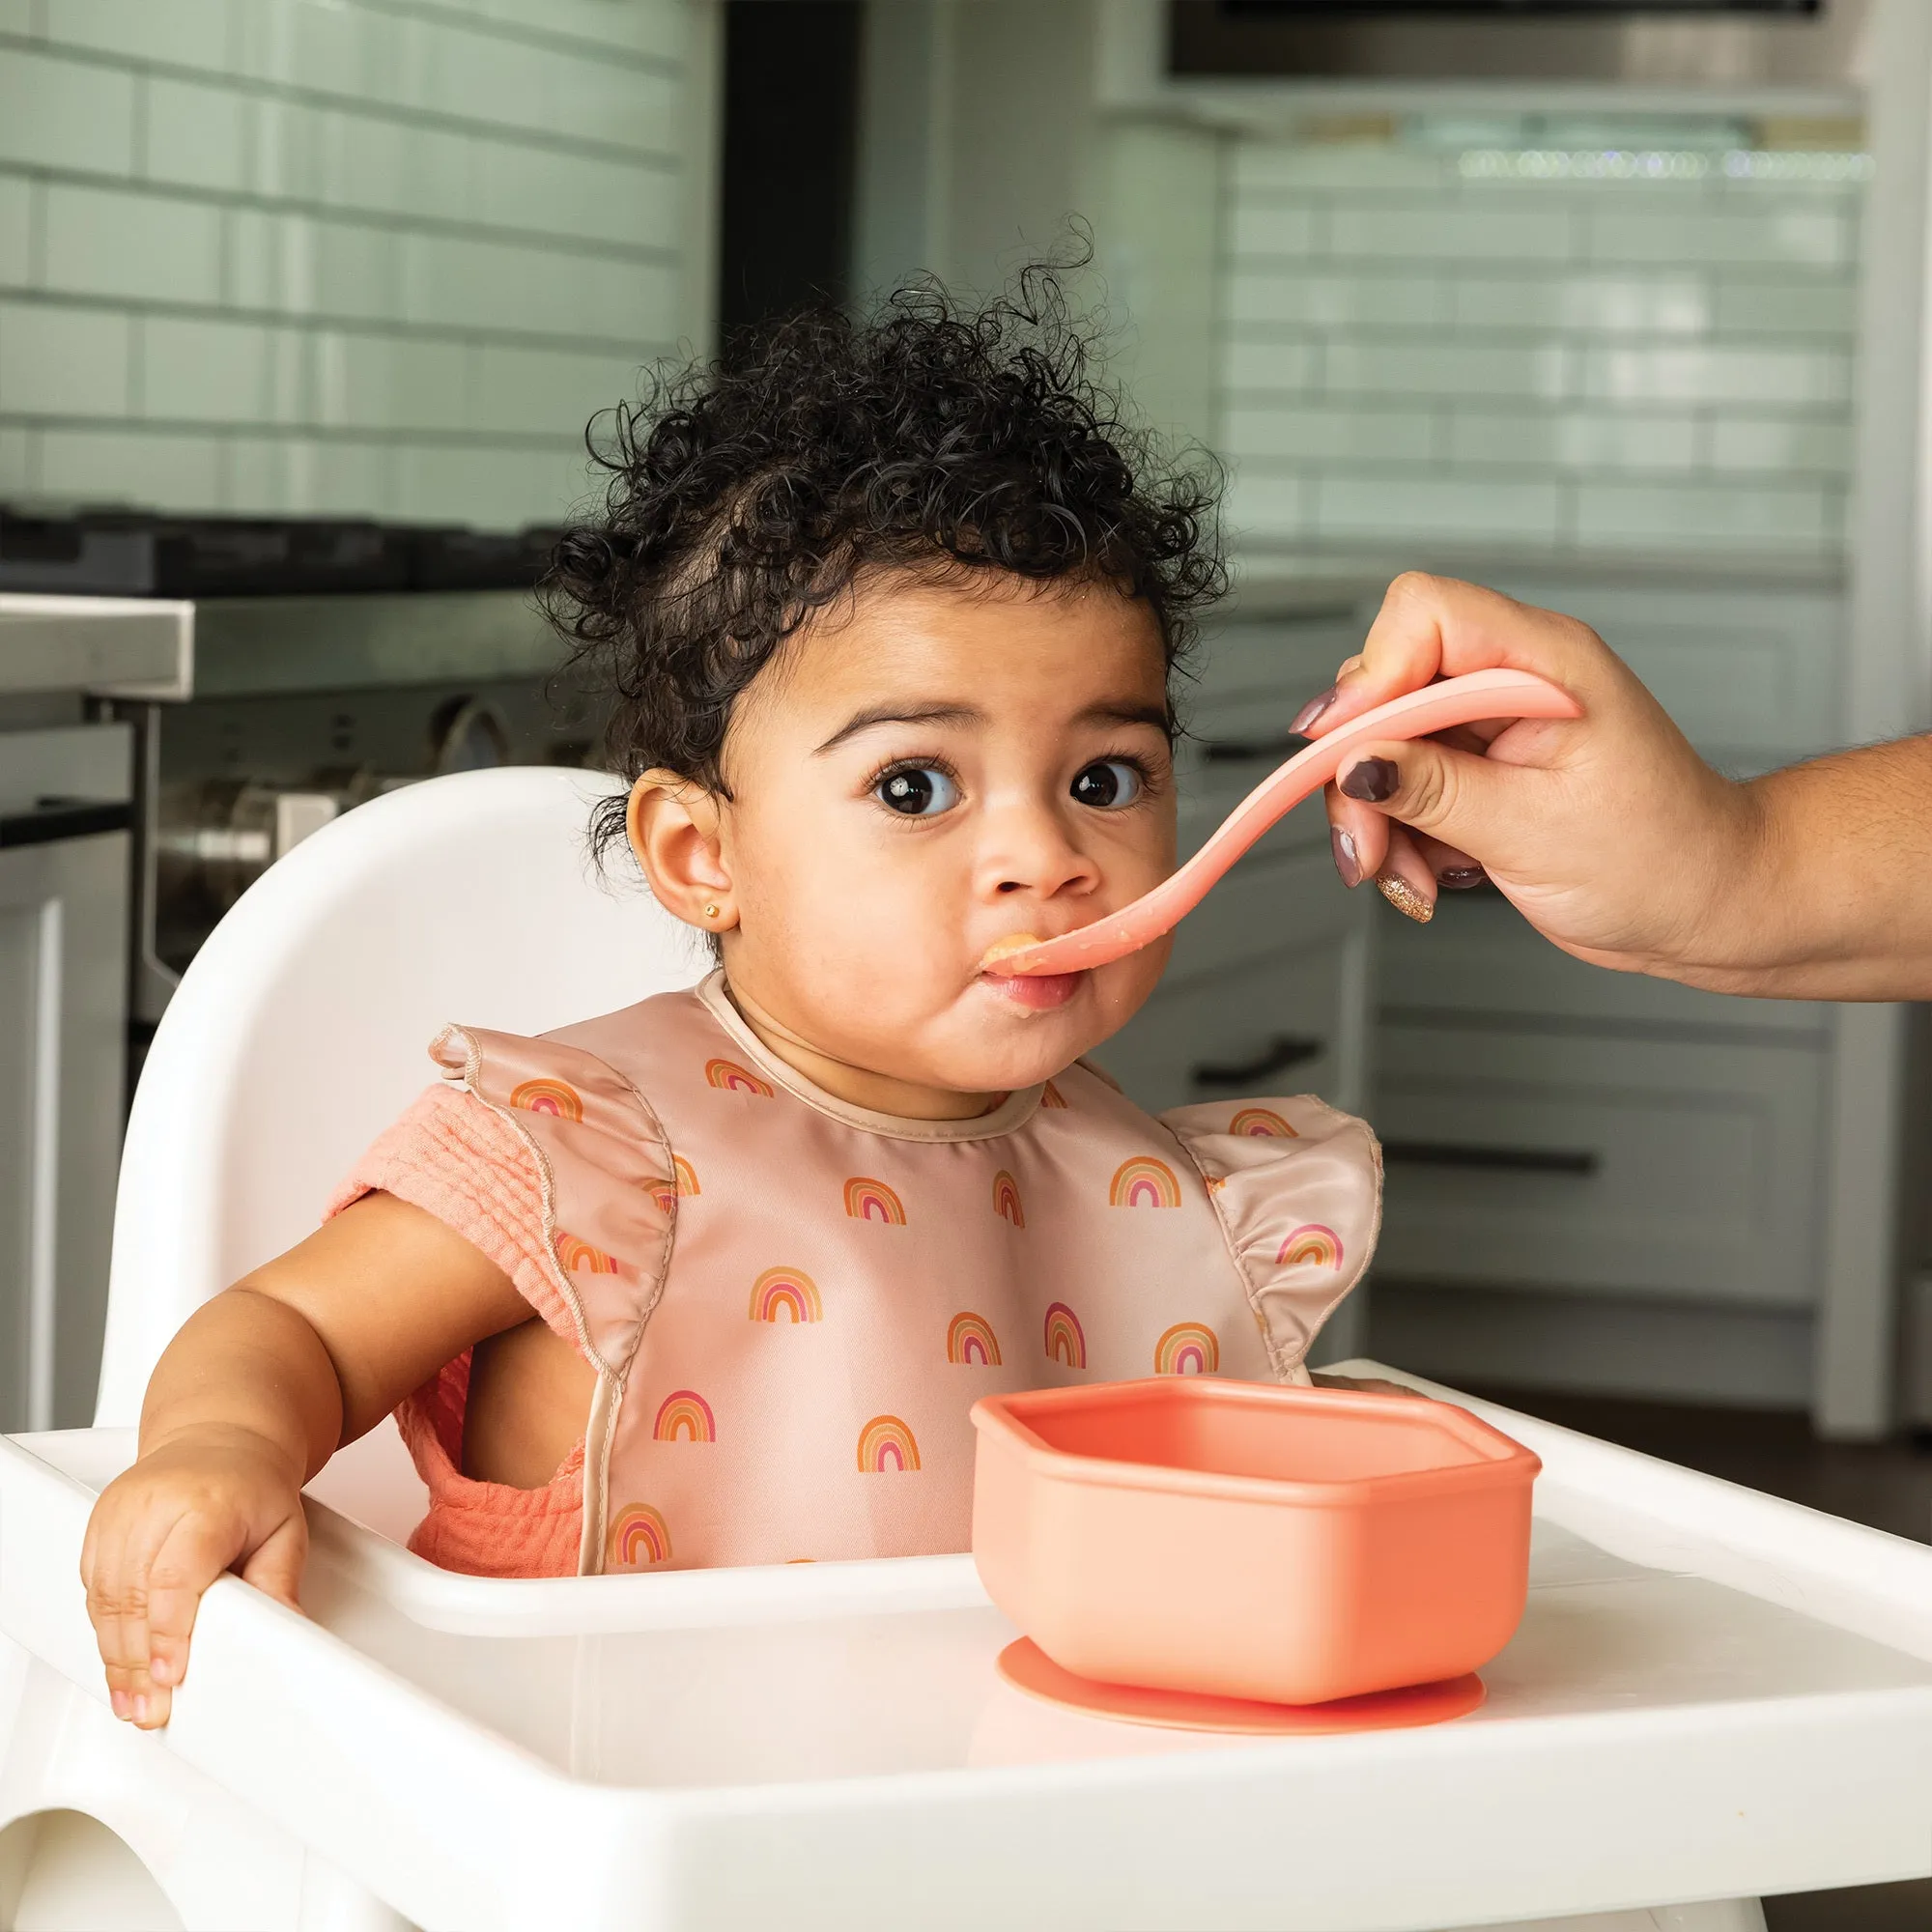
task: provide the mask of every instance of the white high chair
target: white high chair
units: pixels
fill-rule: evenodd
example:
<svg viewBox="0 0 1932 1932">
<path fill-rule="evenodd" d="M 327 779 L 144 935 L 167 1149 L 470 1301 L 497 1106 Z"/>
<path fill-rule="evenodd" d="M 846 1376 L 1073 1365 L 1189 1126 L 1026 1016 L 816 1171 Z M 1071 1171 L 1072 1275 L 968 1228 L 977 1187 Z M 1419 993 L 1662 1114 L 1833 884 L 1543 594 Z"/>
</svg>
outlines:
<svg viewBox="0 0 1932 1932">
<path fill-rule="evenodd" d="M 302 1619 L 232 1578 L 208 1593 L 171 1726 L 147 1737 L 111 1719 L 76 1573 L 92 1497 L 130 1459 L 141 1386 L 166 1340 L 192 1306 L 305 1231 L 347 1162 L 429 1077 L 423 1045 L 445 1018 L 532 1032 L 693 980 L 702 958 L 640 893 L 603 887 L 582 853 L 591 780 L 527 769 L 442 779 L 357 809 L 270 869 L 210 940 L 168 1011 L 136 1100 L 121 1185 L 99 1427 L 0 1439 L 0 1931 L 404 1932 L 407 1927 L 724 1932 L 724 1927 L 1217 1927 L 1402 1932 L 1499 1920 L 1582 1932 L 1754 1932 L 1759 1895 L 1932 1873 L 1932 1551 L 1471 1402 L 1544 1457 L 1529 1609 L 1474 1716 L 1432 1730 L 1258 1742 L 1116 1726 L 1031 1703 L 997 1680 L 991 1662 L 1010 1634 L 963 1557 L 505 1583 L 442 1574 L 400 1548 L 423 1495 L 389 1426 L 337 1458 L 310 1489 L 313 1545 Z"/>
</svg>

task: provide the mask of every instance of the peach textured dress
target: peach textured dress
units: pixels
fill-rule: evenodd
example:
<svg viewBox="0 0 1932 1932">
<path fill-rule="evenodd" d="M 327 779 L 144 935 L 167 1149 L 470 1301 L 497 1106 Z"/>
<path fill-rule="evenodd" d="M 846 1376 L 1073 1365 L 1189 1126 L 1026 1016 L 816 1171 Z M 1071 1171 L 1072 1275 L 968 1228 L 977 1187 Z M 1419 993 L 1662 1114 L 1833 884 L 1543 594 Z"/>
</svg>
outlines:
<svg viewBox="0 0 1932 1932">
<path fill-rule="evenodd" d="M 410 1547 L 443 1567 L 490 1576 L 539 1576 L 949 1552 L 969 1548 L 976 1398 L 991 1392 L 1176 1372 L 1302 1382 L 1309 1343 L 1366 1265 L 1379 1223 L 1379 1151 L 1366 1125 L 1309 1097 L 1197 1105 L 1151 1118 L 1083 1064 L 971 1121 L 918 1122 L 867 1112 L 832 1097 L 764 1051 L 713 975 L 699 986 L 535 1038 L 450 1027 L 431 1048 L 444 1074 L 359 1160 L 330 1210 L 380 1188 L 431 1211 L 493 1259 L 598 1376 L 582 1442 L 544 1490 L 520 1491 L 461 1474 L 468 1353 L 410 1398 L 398 1417 L 432 1500 Z"/>
</svg>

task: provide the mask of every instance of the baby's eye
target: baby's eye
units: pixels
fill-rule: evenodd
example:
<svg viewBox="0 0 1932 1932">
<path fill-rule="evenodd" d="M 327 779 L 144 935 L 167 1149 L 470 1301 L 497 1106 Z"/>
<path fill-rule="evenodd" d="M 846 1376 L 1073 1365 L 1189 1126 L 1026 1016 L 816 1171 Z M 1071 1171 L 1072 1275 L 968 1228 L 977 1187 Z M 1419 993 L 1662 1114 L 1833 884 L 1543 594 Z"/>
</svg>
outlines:
<svg viewBox="0 0 1932 1932">
<path fill-rule="evenodd" d="M 1131 762 L 1120 759 L 1097 760 L 1081 770 L 1072 781 L 1070 791 L 1076 801 L 1088 806 L 1102 809 L 1116 809 L 1132 803 L 1140 796 L 1143 786 L 1142 775 Z"/>
<path fill-rule="evenodd" d="M 902 767 L 887 774 L 874 785 L 874 793 L 889 810 L 906 816 L 933 816 L 950 810 L 958 800 L 958 787 L 951 776 L 938 767 Z"/>
</svg>

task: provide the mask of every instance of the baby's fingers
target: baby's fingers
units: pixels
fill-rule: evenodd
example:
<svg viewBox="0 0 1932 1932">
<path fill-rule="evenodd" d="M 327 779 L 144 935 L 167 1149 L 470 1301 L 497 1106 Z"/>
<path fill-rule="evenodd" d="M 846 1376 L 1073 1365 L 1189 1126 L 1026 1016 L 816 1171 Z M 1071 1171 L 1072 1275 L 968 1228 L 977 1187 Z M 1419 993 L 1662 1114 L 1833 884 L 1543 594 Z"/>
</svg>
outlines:
<svg viewBox="0 0 1932 1932">
<path fill-rule="evenodd" d="M 89 1618 L 94 1628 L 114 1712 L 118 1718 L 133 1719 L 135 1695 L 146 1692 L 148 1654 L 145 1550 L 153 1536 L 141 1537 L 141 1549 L 133 1548 L 135 1525 L 110 1507 L 97 1509 L 84 1545 L 81 1569 Z"/>
<path fill-rule="evenodd" d="M 195 1512 L 176 1518 L 148 1563 L 145 1583 L 147 1656 L 140 1661 L 148 1678 L 149 1723 L 165 1722 L 171 1690 L 185 1677 L 189 1646 L 200 1601 L 209 1586 L 242 1554 L 247 1541 L 245 1526 L 239 1517 Z"/>
</svg>

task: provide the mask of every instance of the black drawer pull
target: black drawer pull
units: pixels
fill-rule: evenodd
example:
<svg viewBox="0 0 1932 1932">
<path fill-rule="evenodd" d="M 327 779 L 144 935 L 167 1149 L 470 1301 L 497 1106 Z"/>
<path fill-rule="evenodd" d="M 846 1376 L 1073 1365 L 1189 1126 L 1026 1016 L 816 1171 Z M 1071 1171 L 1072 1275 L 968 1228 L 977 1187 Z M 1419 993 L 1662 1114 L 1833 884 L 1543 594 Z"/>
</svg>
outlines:
<svg viewBox="0 0 1932 1932">
<path fill-rule="evenodd" d="M 1382 1151 L 1385 1162 L 1442 1167 L 1570 1175 L 1587 1177 L 1599 1172 L 1601 1161 L 1598 1153 L 1586 1151 L 1546 1150 L 1396 1141 L 1383 1143 Z"/>
<path fill-rule="evenodd" d="M 1253 1061 L 1236 1064 L 1198 1063 L 1190 1071 L 1190 1079 L 1196 1085 L 1221 1087 L 1244 1086 L 1321 1056 L 1326 1042 L 1317 1037 L 1278 1034 L 1272 1037 Z"/>
<path fill-rule="evenodd" d="M 1264 758 L 1285 759 L 1306 748 L 1312 741 L 1298 734 L 1288 732 L 1252 740 L 1213 739 L 1200 741 L 1201 755 L 1206 763 L 1250 762 Z"/>
<path fill-rule="evenodd" d="M 40 799 L 32 810 L 0 815 L 0 848 L 57 842 L 128 830 L 131 823 L 131 809 L 128 802 L 47 798 Z"/>
</svg>

